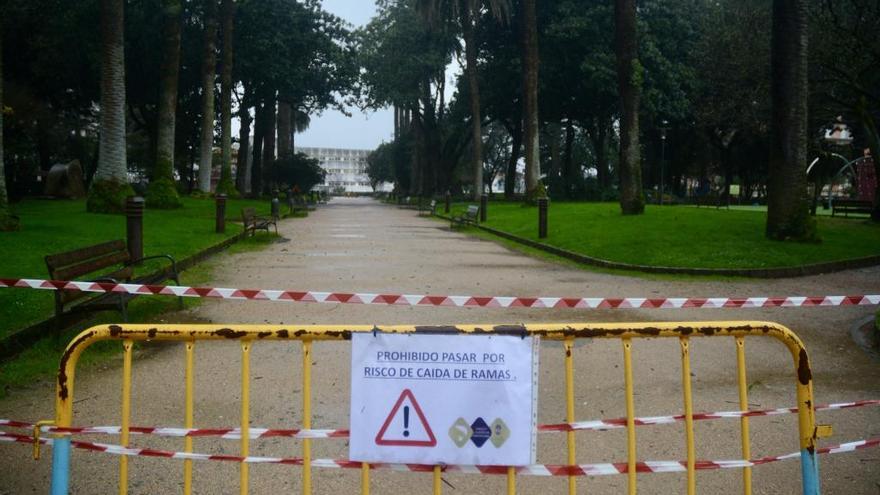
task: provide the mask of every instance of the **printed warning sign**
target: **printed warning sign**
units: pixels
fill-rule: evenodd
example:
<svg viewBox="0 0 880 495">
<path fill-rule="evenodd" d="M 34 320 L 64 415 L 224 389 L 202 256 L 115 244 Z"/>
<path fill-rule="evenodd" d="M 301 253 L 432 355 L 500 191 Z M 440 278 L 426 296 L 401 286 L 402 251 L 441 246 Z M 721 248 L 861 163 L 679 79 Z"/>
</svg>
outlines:
<svg viewBox="0 0 880 495">
<path fill-rule="evenodd" d="M 352 335 L 352 361 L 350 443 L 349 457 L 352 461 L 430 464 L 503 465 L 527 465 L 535 462 L 537 406 L 538 340 L 530 337 L 487 335 L 428 335 L 371 333 Z"/>
<path fill-rule="evenodd" d="M 375 443 L 379 445 L 425 447 L 436 446 L 436 441 L 433 432 L 415 398 L 409 389 L 404 389 L 397 401 L 392 408 L 382 427 L 376 436 Z"/>
</svg>

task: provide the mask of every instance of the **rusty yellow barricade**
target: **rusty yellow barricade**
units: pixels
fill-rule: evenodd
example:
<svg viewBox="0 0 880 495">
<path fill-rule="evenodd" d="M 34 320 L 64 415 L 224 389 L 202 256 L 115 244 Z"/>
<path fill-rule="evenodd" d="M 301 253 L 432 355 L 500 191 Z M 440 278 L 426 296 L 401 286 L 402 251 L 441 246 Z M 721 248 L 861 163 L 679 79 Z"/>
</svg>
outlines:
<svg viewBox="0 0 880 495">
<path fill-rule="evenodd" d="M 505 335 L 529 335 L 562 342 L 565 353 L 566 422 L 574 423 L 574 396 L 573 349 L 576 339 L 611 338 L 622 341 L 627 424 L 628 493 L 636 493 L 636 445 L 632 363 L 632 340 L 647 338 L 678 338 L 680 343 L 681 369 L 687 452 L 687 493 L 694 494 L 696 465 L 689 346 L 691 338 L 710 337 L 731 337 L 735 340 L 740 410 L 748 410 L 744 341 L 749 336 L 769 337 L 782 342 L 790 351 L 795 368 L 803 494 L 819 495 L 818 470 L 815 452 L 816 434 L 811 370 L 806 350 L 798 337 L 786 327 L 770 322 L 746 321 L 742 322 L 704 322 L 531 324 L 522 326 L 464 325 L 451 327 L 399 326 L 376 326 L 216 325 L 101 325 L 84 331 L 68 346 L 61 360 L 58 374 L 55 424 L 60 427 L 72 427 L 75 373 L 78 358 L 86 348 L 98 341 L 121 340 L 124 351 L 121 430 L 120 444 L 128 446 L 131 405 L 131 371 L 133 343 L 137 341 L 179 341 L 185 344 L 185 428 L 193 428 L 194 374 L 194 348 L 197 341 L 212 340 L 238 340 L 241 347 L 241 428 L 240 456 L 249 456 L 249 411 L 250 351 L 253 343 L 263 341 L 302 341 L 302 428 L 311 429 L 311 374 L 313 341 L 349 340 L 354 332 L 420 333 L 491 333 Z M 70 438 L 61 436 L 54 441 L 51 494 L 67 494 L 69 481 Z M 305 438 L 302 442 L 302 493 L 311 494 L 311 441 Z M 749 418 L 741 417 L 742 459 L 750 459 Z M 119 494 L 127 493 L 127 457 L 120 456 Z M 576 465 L 574 431 L 567 431 L 568 465 Z M 184 460 L 184 492 L 188 494 L 192 487 L 192 461 Z M 361 478 L 361 492 L 368 495 L 370 488 L 370 466 L 364 463 Z M 248 463 L 240 464 L 240 493 L 248 492 Z M 507 470 L 507 492 L 513 494 L 516 490 L 516 475 L 513 467 Z M 441 466 L 433 468 L 433 492 L 441 493 Z M 742 469 L 744 493 L 751 494 L 751 474 L 749 466 Z M 569 494 L 576 491 L 575 477 L 569 476 Z M 191 453 L 193 440 L 186 436 L 184 450 Z"/>
</svg>

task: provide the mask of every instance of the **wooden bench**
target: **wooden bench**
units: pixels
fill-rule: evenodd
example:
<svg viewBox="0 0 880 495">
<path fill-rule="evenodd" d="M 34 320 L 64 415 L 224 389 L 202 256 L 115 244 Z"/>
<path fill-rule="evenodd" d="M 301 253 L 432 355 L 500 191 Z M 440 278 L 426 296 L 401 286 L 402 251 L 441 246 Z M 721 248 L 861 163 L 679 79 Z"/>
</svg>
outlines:
<svg viewBox="0 0 880 495">
<path fill-rule="evenodd" d="M 845 218 L 847 217 L 849 213 L 855 213 L 870 214 L 872 210 L 872 202 L 867 200 L 845 199 L 834 199 L 832 202 L 832 218 L 838 212 L 843 213 Z"/>
<path fill-rule="evenodd" d="M 84 276 L 101 272 L 101 274 L 87 280 L 97 282 L 149 284 L 157 284 L 165 280 L 172 280 L 180 286 L 176 263 L 173 257 L 167 254 L 151 256 L 132 260 L 124 240 L 115 240 L 70 251 L 46 256 L 45 260 L 50 278 L 54 280 L 77 280 Z M 94 312 L 106 310 L 118 310 L 122 314 L 123 320 L 127 321 L 127 303 L 135 295 L 121 292 L 105 293 L 95 293 L 62 290 L 54 292 L 56 317 L 59 318 L 66 314 L 78 312 Z M 165 258 L 170 262 L 170 267 L 139 278 L 134 278 L 134 265 L 147 260 Z"/>
<path fill-rule="evenodd" d="M 431 200 L 428 205 L 419 205 L 418 216 L 433 216 L 435 212 L 436 204 L 436 200 Z M 428 215 L 422 215 L 426 213 Z"/>
<path fill-rule="evenodd" d="M 242 219 L 244 231 L 247 236 L 248 231 L 254 236 L 257 230 L 265 230 L 268 234 L 270 225 L 275 228 L 275 232 L 277 235 L 277 220 L 274 218 L 257 216 L 253 207 L 242 208 Z"/>
<path fill-rule="evenodd" d="M 466 211 L 457 216 L 452 217 L 450 228 L 454 228 L 457 225 L 472 225 L 476 226 L 478 222 L 479 211 L 480 207 L 477 205 L 469 205 Z"/>
</svg>

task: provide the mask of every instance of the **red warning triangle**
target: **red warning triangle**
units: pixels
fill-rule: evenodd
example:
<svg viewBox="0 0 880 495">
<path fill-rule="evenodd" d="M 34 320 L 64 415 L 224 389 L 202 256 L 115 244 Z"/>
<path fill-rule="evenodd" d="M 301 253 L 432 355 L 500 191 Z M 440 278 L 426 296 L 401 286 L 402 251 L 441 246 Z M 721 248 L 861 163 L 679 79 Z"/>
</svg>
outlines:
<svg viewBox="0 0 880 495">
<path fill-rule="evenodd" d="M 390 412 L 383 425 L 377 434 L 375 440 L 376 445 L 391 446 L 405 446 L 428 447 L 436 446 L 437 442 L 435 437 L 421 409 L 412 392 L 408 389 L 404 389 Z M 419 440 L 404 438 L 409 433 L 397 434 L 389 434 L 387 439 L 386 437 L 387 430 L 396 416 L 405 399 L 408 399 L 412 405 L 418 419 L 428 438 Z"/>
</svg>

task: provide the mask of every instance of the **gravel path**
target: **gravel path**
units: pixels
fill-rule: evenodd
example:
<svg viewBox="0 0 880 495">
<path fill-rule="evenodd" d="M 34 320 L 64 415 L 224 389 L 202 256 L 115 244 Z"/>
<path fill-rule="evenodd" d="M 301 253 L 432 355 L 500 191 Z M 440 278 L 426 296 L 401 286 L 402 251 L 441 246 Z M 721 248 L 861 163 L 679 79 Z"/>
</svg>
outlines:
<svg viewBox="0 0 880 495">
<path fill-rule="evenodd" d="M 365 199 L 336 199 L 304 220 L 282 221 L 278 228 L 286 239 L 262 251 L 217 257 L 213 286 L 363 292 L 546 296 L 760 296 L 876 293 L 880 286 L 880 268 L 794 279 L 746 281 L 669 281 L 589 272 L 538 260 L 448 229 L 449 225 Z M 852 343 L 848 330 L 874 310 L 868 307 L 724 310 L 564 310 L 378 306 L 221 301 L 208 301 L 191 312 L 169 316 L 176 321 L 210 321 L 227 323 L 370 324 L 425 324 L 748 319 L 777 321 L 798 332 L 811 353 L 817 403 L 880 398 L 880 365 Z M 251 420 L 254 426 L 291 428 L 301 424 L 300 349 L 298 344 L 260 343 L 252 348 Z M 132 425 L 180 426 L 183 418 L 183 347 L 175 345 L 135 356 Z M 575 353 L 576 417 L 583 420 L 624 416 L 622 353 L 619 340 L 580 342 Z M 197 426 L 235 426 L 238 416 L 239 348 L 232 343 L 202 343 L 196 347 Z M 666 415 L 682 411 L 678 343 L 662 339 L 634 343 L 635 406 L 638 415 Z M 695 411 L 738 409 L 733 339 L 695 339 L 691 348 Z M 348 427 L 349 345 L 337 342 L 315 344 L 313 375 L 313 425 L 319 428 Z M 794 405 L 794 372 L 786 349 L 776 342 L 754 337 L 746 342 L 751 407 L 759 408 Z M 78 375 L 74 423 L 104 425 L 119 424 L 120 369 L 113 364 Z M 877 494 L 880 490 L 880 450 L 823 457 L 820 463 L 824 493 Z M 0 451 L 0 493 L 46 493 L 48 485 L 50 455 L 35 463 L 27 447 L 1 446 Z M 539 423 L 564 421 L 563 351 L 557 343 L 542 344 Z M 178 461 L 138 458 L 130 461 L 130 493 L 175 493 L 182 485 L 182 466 Z M 106 493 L 116 489 L 116 459 L 79 451 L 74 454 L 72 485 L 74 493 Z M 760 456 L 798 451 L 796 416 L 752 419 L 753 455 Z M 738 421 L 711 421 L 698 423 L 695 429 L 699 459 L 739 459 Z M 638 429 L 638 458 L 648 460 L 684 459 L 684 428 L 679 425 L 646 427 Z M 834 424 L 834 443 L 880 435 L 880 407 L 820 414 L 819 421 Z M 53 417 L 53 384 L 40 382 L 0 403 L 0 417 L 29 419 Z M 578 463 L 626 460 L 624 431 L 578 433 Z M 257 465 L 251 467 L 251 493 L 300 493 L 300 467 Z M 754 493 L 799 493 L 799 463 L 788 461 L 754 469 Z M 194 483 L 196 493 L 230 493 L 236 491 L 239 469 L 232 463 L 196 463 Z M 373 472 L 373 494 L 430 493 L 430 475 Z M 314 493 L 354 493 L 358 489 L 359 471 L 314 470 Z M 504 477 L 446 475 L 445 493 L 503 493 Z M 739 493 L 740 471 L 698 472 L 697 485 L 701 493 Z M 640 493 L 682 493 L 686 476 L 674 474 L 639 474 Z M 564 435 L 543 433 L 539 438 L 538 462 L 565 463 Z M 272 439 L 252 443 L 251 455 L 297 456 L 300 448 L 297 441 Z M 565 478 L 518 478 L 520 493 L 565 493 Z M 626 487 L 625 475 L 580 480 L 579 489 L 593 493 L 621 493 Z M 315 457 L 346 457 L 348 448 L 344 439 L 314 442 Z M 237 442 L 195 439 L 195 451 L 236 453 Z M 183 441 L 134 437 L 135 445 L 179 450 Z"/>
</svg>

